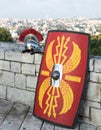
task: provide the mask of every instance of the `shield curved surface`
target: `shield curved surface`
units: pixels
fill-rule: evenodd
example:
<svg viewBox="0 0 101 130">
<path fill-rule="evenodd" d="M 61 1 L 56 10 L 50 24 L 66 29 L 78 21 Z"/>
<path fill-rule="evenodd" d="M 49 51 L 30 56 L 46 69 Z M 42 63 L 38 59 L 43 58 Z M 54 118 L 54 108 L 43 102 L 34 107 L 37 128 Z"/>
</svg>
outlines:
<svg viewBox="0 0 101 130">
<path fill-rule="evenodd" d="M 87 74 L 88 62 L 89 34 L 76 32 L 66 31 L 49 31 L 47 37 L 46 44 L 43 57 L 37 84 L 36 93 L 35 97 L 34 110 L 33 114 L 40 118 L 48 121 L 57 124 L 72 128 L 74 125 L 78 111 L 81 98 L 84 88 L 86 80 Z"/>
</svg>

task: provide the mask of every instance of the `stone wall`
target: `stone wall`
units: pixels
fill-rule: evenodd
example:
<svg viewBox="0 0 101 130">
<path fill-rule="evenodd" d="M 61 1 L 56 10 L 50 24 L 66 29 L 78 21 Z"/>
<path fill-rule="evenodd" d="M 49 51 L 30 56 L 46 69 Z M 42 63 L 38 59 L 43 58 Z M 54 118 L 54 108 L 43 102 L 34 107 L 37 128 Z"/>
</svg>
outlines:
<svg viewBox="0 0 101 130">
<path fill-rule="evenodd" d="M 13 102 L 17 102 L 29 105 L 33 107 L 35 94 L 36 87 L 37 83 L 38 75 L 42 57 L 42 54 L 37 54 L 31 55 L 27 53 L 24 54 L 20 52 L 23 48 L 23 45 L 11 44 L 4 43 L 0 43 L 0 98 L 1 98 L 12 101 Z M 80 129 L 81 130 L 101 130 L 101 57 L 91 57 L 89 60 L 89 78 L 88 85 L 86 85 L 85 91 L 81 101 L 81 107 L 79 113 L 79 122 L 82 124 L 79 126 L 77 126 L 76 130 Z"/>
<path fill-rule="evenodd" d="M 39 54 L 31 55 L 27 53 L 21 53 L 21 51 L 23 48 L 23 46 L 22 45 L 12 44 L 1 43 L 0 46 L 1 47 L 0 52 L 0 98 L 2 98 L 16 102 L 18 102 L 32 106 L 33 106 L 34 101 L 35 89 L 36 87 L 38 74 L 41 60 L 42 54 Z M 16 48 L 16 52 L 15 50 Z"/>
</svg>

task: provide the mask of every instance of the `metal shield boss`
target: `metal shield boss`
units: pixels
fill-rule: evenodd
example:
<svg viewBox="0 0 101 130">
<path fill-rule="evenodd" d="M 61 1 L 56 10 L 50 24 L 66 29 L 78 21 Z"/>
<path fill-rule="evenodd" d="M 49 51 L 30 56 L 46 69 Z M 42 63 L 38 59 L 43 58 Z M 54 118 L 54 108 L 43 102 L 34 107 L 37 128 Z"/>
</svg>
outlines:
<svg viewBox="0 0 101 130">
<path fill-rule="evenodd" d="M 45 48 L 39 75 L 38 80 L 36 91 L 35 101 L 34 108 L 34 114 L 42 119 L 46 120 L 50 122 L 68 127 L 73 127 L 76 120 L 75 121 L 76 117 L 78 111 L 82 93 L 84 89 L 86 77 L 87 68 L 88 56 L 88 47 L 89 35 L 84 33 L 80 33 L 67 31 L 49 31 L 48 34 Z"/>
</svg>

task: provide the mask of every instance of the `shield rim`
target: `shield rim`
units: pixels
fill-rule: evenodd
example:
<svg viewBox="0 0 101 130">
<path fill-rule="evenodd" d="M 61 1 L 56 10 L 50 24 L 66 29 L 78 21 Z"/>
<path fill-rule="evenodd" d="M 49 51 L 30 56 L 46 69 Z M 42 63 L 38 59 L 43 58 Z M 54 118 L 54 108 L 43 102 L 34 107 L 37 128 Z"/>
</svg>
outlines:
<svg viewBox="0 0 101 130">
<path fill-rule="evenodd" d="M 77 124 L 76 124 L 78 120 L 79 117 L 78 116 L 79 111 L 82 106 L 82 100 L 81 100 L 84 95 L 85 91 L 85 89 L 86 91 L 88 87 L 89 75 L 89 57 L 90 43 L 90 34 L 88 33 L 75 31 L 65 30 L 49 30 L 47 34 L 47 37 L 45 41 L 45 47 L 43 48 L 46 48 L 46 44 L 48 39 L 48 36 L 50 32 L 64 32 L 76 34 L 87 35 L 88 37 L 88 48 L 87 53 L 88 51 L 87 56 L 86 69 L 84 78 L 84 82 L 83 89 L 81 95 L 80 100 L 76 114 L 74 118 L 74 120 L 72 126 L 63 125 L 58 123 L 53 122 L 46 119 L 41 118 L 43 117 L 37 116 L 34 112 L 35 106 L 36 96 L 36 91 L 35 94 L 34 103 L 33 107 L 34 105 L 33 109 L 34 107 L 33 111 L 33 115 L 37 118 L 43 120 L 41 121 L 45 121 L 51 124 L 62 127 L 67 128 L 74 129 Z M 41 67 L 44 54 L 45 54 L 45 51 L 43 51 L 41 62 L 39 71 L 38 78 L 37 79 L 39 79 Z M 37 89 L 38 81 L 38 80 L 37 81 L 36 90 L 37 92 L 38 87 Z"/>
</svg>

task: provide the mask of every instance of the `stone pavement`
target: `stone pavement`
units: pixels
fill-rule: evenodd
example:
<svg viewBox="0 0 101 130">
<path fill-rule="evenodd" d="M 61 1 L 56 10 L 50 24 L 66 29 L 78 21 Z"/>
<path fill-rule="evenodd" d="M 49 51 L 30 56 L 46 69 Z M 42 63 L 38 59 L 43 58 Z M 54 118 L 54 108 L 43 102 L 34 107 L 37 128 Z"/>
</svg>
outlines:
<svg viewBox="0 0 101 130">
<path fill-rule="evenodd" d="M 56 126 L 52 124 L 46 122 L 39 119 L 34 116 L 33 115 L 32 113 L 33 109 L 28 106 L 22 104 L 16 103 L 12 103 L 12 102 L 1 99 L 0 100 L 0 130 L 69 130 L 66 128 L 64 128 Z"/>
<path fill-rule="evenodd" d="M 76 129 L 71 129 L 60 127 L 50 123 L 48 123 L 35 117 L 32 113 L 33 109 L 30 107 L 29 106 L 18 103 L 15 103 L 1 99 L 0 100 L 0 130 L 101 130 L 101 127 L 98 128 L 98 129 L 94 126 L 87 123 L 81 123 L 79 122 L 75 128 Z"/>
</svg>

